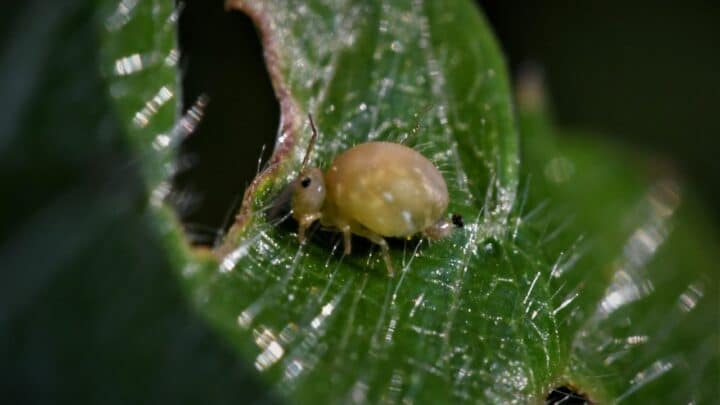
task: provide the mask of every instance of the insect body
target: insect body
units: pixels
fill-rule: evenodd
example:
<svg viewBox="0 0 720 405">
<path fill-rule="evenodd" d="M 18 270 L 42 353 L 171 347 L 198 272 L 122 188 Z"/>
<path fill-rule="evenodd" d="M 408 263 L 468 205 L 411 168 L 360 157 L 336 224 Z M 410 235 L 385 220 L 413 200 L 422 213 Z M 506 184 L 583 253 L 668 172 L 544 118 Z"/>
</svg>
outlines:
<svg viewBox="0 0 720 405">
<path fill-rule="evenodd" d="M 387 142 L 371 142 L 360 144 L 344 152 L 333 161 L 326 173 L 315 167 L 307 167 L 308 156 L 317 134 L 314 124 L 310 115 L 313 137 L 294 188 L 292 203 L 293 215 L 299 224 L 298 238 L 303 243 L 306 229 L 318 219 L 322 226 L 340 231 L 343 235 L 345 253 L 349 254 L 351 250 L 351 234 L 361 236 L 380 246 L 388 272 L 392 275 L 393 269 L 384 237 L 409 237 L 419 233 L 431 239 L 439 239 L 449 235 L 452 229 L 451 222 L 443 217 L 448 204 L 448 193 L 445 181 L 435 166 L 426 158 L 416 151 L 403 145 Z"/>
</svg>

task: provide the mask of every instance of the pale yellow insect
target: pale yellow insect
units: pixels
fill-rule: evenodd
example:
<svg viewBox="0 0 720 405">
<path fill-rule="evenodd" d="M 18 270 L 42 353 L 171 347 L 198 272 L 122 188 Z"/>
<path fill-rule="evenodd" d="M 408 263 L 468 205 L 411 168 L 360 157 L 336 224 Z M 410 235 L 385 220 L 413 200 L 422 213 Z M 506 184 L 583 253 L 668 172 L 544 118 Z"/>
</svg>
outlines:
<svg viewBox="0 0 720 405">
<path fill-rule="evenodd" d="M 357 145 L 337 156 L 325 174 L 318 167 L 307 167 L 309 156 L 318 134 L 311 115 L 309 115 L 313 135 L 307 150 L 300 173 L 294 185 L 292 204 L 293 217 L 299 222 L 298 238 L 300 243 L 304 242 L 306 229 L 318 219 L 323 227 L 340 231 L 343 235 L 345 255 L 351 253 L 351 234 L 361 236 L 380 246 L 389 275 L 393 274 L 388 245 L 383 237 L 410 237 L 418 233 L 435 240 L 448 236 L 452 230 L 452 224 L 462 226 L 461 218 L 455 215 L 451 224 L 444 216 L 448 203 L 447 186 L 441 174 L 429 160 L 415 150 L 400 144 L 387 142 L 370 142 Z"/>
</svg>

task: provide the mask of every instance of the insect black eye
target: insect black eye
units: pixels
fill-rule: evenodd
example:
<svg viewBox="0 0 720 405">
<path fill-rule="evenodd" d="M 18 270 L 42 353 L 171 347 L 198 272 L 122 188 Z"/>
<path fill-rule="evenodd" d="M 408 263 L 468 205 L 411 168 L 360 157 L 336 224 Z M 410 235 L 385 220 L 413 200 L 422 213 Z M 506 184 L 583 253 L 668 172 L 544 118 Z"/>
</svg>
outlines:
<svg viewBox="0 0 720 405">
<path fill-rule="evenodd" d="M 463 228 L 464 226 L 463 218 L 461 215 L 457 214 L 453 214 L 451 219 L 453 224 L 457 227 L 459 228 Z"/>
<path fill-rule="evenodd" d="M 301 180 L 301 185 L 303 188 L 307 188 L 311 183 L 311 179 L 308 177 L 306 177 Z"/>
</svg>

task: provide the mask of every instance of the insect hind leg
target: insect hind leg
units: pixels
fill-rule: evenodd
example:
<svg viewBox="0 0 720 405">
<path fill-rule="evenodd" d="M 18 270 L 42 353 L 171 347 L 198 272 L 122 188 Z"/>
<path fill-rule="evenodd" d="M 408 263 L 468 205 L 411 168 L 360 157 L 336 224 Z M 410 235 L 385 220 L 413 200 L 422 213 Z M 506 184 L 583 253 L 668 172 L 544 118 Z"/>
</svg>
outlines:
<svg viewBox="0 0 720 405">
<path fill-rule="evenodd" d="M 389 253 L 389 247 L 387 243 L 384 238 L 380 235 L 369 230 L 363 227 L 353 227 L 351 232 L 357 235 L 363 237 L 380 246 L 382 256 L 388 272 L 388 275 L 392 277 L 394 274 L 394 268 L 393 268 Z"/>
</svg>

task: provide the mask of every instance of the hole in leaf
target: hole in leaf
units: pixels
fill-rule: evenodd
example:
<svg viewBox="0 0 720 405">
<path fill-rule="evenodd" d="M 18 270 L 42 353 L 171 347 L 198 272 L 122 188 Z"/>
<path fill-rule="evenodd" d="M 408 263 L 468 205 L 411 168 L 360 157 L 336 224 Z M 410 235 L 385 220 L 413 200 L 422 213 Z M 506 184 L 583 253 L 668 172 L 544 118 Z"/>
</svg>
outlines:
<svg viewBox="0 0 720 405">
<path fill-rule="evenodd" d="M 578 390 L 566 385 L 565 385 L 552 389 L 546 398 L 545 405 L 554 405 L 556 404 L 571 405 L 592 404 L 592 401 L 589 400 L 586 395 L 581 393 Z"/>
<path fill-rule="evenodd" d="M 209 99 L 203 118 L 194 132 L 180 145 L 176 173 L 173 179 L 173 191 L 168 200 L 178 213 L 190 242 L 194 245 L 214 246 L 230 225 L 240 204 L 244 190 L 249 185 L 272 151 L 279 122 L 279 108 L 264 61 L 261 44 L 251 19 L 242 13 L 225 11 L 222 2 L 197 1 L 187 0 L 184 5 L 179 21 L 178 35 L 181 54 L 180 67 L 183 111 L 187 111 L 201 95 L 206 95 Z"/>
</svg>

